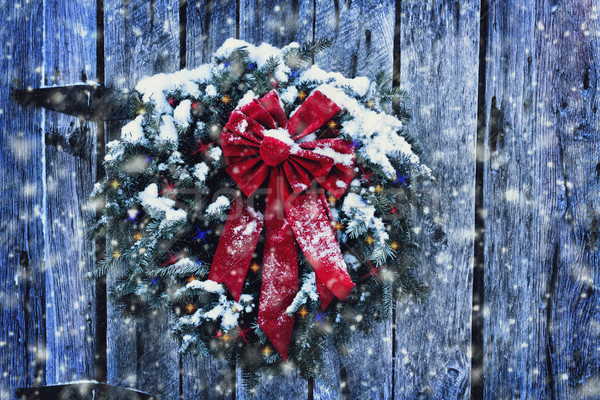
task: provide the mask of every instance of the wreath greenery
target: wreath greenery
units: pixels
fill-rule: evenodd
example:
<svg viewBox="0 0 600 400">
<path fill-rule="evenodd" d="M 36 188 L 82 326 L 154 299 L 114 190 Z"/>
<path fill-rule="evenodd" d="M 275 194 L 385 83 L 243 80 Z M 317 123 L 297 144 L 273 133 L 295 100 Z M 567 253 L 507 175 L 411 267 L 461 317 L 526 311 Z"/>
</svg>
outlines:
<svg viewBox="0 0 600 400">
<path fill-rule="evenodd" d="M 153 310 L 169 308 L 176 319 L 172 330 L 180 342 L 180 350 L 204 357 L 212 356 L 238 364 L 249 387 L 257 383 L 258 372 L 277 373 L 296 365 L 304 379 L 325 373 L 322 356 L 329 334 L 339 351 L 344 351 L 349 336 L 354 330 L 371 331 L 375 323 L 388 318 L 397 298 L 405 296 L 423 299 L 428 290 L 414 272 L 417 265 L 411 220 L 420 215 L 419 196 L 415 189 L 417 180 L 432 179 L 429 169 L 419 161 L 419 149 L 402 128 L 409 115 L 405 107 L 406 93 L 391 86 L 391 79 L 381 72 L 373 82 L 363 77 L 349 79 L 338 73 L 325 72 L 311 62 L 316 54 L 330 44 L 326 40 L 300 45 L 293 43 L 280 50 L 265 43 L 258 47 L 231 38 L 214 54 L 214 61 L 195 69 L 156 75 L 140 81 L 136 88 L 138 101 L 131 105 L 132 121 L 123 127 L 120 139 L 109 143 L 104 163 L 107 175 L 95 187 L 91 198 L 103 212 L 91 227 L 92 235 L 109 236 L 106 256 L 90 276 L 98 279 L 113 270 L 119 275 L 110 295 L 128 314 L 141 317 Z M 322 311 L 315 286 L 315 272 L 300 252 L 298 293 L 286 311 L 296 317 L 287 364 L 272 346 L 257 322 L 261 280 L 262 240 L 258 246 L 239 301 L 235 301 L 223 285 L 208 279 L 211 264 L 234 197 L 241 194 L 227 172 L 219 137 L 232 111 L 276 89 L 287 115 L 291 114 L 318 88 L 344 109 L 314 135 L 336 135 L 355 146 L 356 175 L 342 198 L 328 197 L 337 239 L 355 288 L 346 301 L 335 301 Z"/>
</svg>

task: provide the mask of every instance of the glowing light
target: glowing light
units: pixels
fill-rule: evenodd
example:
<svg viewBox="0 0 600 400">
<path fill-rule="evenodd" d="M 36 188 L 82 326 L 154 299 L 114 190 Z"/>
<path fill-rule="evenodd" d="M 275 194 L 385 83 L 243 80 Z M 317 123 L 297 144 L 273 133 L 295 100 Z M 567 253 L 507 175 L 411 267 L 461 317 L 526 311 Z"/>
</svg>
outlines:
<svg viewBox="0 0 600 400">
<path fill-rule="evenodd" d="M 369 235 L 365 241 L 369 246 L 373 245 L 374 241 L 375 241 L 372 235 Z"/>
<path fill-rule="evenodd" d="M 381 185 L 377 185 L 375 188 L 376 193 L 379 194 L 383 191 L 383 187 Z"/>
<path fill-rule="evenodd" d="M 260 265 L 258 263 L 254 262 L 250 267 L 250 269 L 253 271 L 251 272 L 257 273 L 260 269 Z"/>
<path fill-rule="evenodd" d="M 115 189 L 117 189 L 120 185 L 119 183 L 115 178 L 111 183 L 110 185 Z"/>
<path fill-rule="evenodd" d="M 307 307 L 301 307 L 298 312 L 299 315 L 303 318 L 304 318 L 311 313 L 305 308 Z"/>
<path fill-rule="evenodd" d="M 267 357 L 272 353 L 272 349 L 268 346 L 265 346 L 262 350 L 263 355 L 266 357 Z"/>
<path fill-rule="evenodd" d="M 299 92 L 297 97 L 302 101 L 307 97 L 306 93 L 303 91 L 301 91 Z"/>
<path fill-rule="evenodd" d="M 224 95 L 221 99 L 221 100 L 226 106 L 231 100 L 231 99 L 228 95 Z"/>
<path fill-rule="evenodd" d="M 138 241 L 143 238 L 142 234 L 139 232 L 138 232 L 134 235 L 134 239 L 137 241 Z"/>
<path fill-rule="evenodd" d="M 196 307 L 191 303 L 190 303 L 186 305 L 185 310 L 189 313 L 187 314 L 192 314 L 196 309 Z"/>
<path fill-rule="evenodd" d="M 395 241 L 391 243 L 390 247 L 395 251 L 401 246 L 396 242 Z"/>
</svg>

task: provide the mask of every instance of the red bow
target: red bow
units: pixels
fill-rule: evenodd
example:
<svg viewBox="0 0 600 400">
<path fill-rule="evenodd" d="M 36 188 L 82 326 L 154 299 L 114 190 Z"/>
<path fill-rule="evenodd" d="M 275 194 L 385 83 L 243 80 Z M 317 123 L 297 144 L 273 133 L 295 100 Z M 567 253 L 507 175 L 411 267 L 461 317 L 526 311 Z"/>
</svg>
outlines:
<svg viewBox="0 0 600 400">
<path fill-rule="evenodd" d="M 330 221 L 331 213 L 326 201 L 323 188 L 338 198 L 343 195 L 354 176 L 354 149 L 351 143 L 332 136 L 333 129 L 326 130 L 324 135 L 330 138 L 295 143 L 300 139 L 318 130 L 342 109 L 318 90 L 309 96 L 288 121 L 276 91 L 272 91 L 258 100 L 254 100 L 234 111 L 219 138 L 228 167 L 225 169 L 249 199 L 268 180 L 264 217 L 249 204 L 247 199 L 237 198 L 233 203 L 212 263 L 209 279 L 225 284 L 235 299 L 239 300 L 246 274 L 252 259 L 264 223 L 265 228 L 262 282 L 258 319 L 259 326 L 286 361 L 292 335 L 294 318 L 286 313 L 298 290 L 298 244 L 316 273 L 317 288 L 323 309 L 336 297 L 345 301 L 354 286 L 348 273 Z"/>
</svg>

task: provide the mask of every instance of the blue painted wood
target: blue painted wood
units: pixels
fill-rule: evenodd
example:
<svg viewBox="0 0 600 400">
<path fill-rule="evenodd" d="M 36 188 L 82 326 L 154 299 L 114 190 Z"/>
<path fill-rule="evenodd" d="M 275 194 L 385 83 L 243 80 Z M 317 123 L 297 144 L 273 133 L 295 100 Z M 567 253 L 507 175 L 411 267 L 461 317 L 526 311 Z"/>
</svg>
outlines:
<svg viewBox="0 0 600 400">
<path fill-rule="evenodd" d="M 186 6 L 186 68 L 190 69 L 211 61 L 212 54 L 227 38 L 236 36 L 237 24 L 237 17 L 236 2 L 225 0 L 213 0 L 209 1 L 189 0 Z M 236 378 L 235 373 L 227 363 L 221 360 L 209 359 L 202 360 L 192 355 L 183 355 L 181 362 L 181 381 L 182 399 L 215 399 L 230 398 L 236 389 L 236 381 L 241 381 L 241 377 Z"/>
<path fill-rule="evenodd" d="M 284 2 L 269 0 L 240 0 L 240 23 L 239 27 L 240 39 L 256 45 L 266 42 L 278 47 L 282 47 L 293 41 L 300 42 L 313 39 L 313 1 L 297 2 L 299 1 Z M 261 385 L 252 393 L 248 393 L 241 384 L 241 371 L 238 371 L 237 399 L 276 399 L 305 398 L 309 395 L 307 381 L 301 378 L 299 372 L 294 370 L 286 372 L 278 376 L 272 376 L 264 374 L 261 378 Z"/>
<path fill-rule="evenodd" d="M 325 70 L 339 72 L 349 77 L 366 76 L 373 80 L 379 71 L 385 71 L 391 76 L 393 72 L 393 57 L 395 14 L 395 2 L 390 0 L 384 1 L 337 1 L 319 0 L 316 2 L 315 39 L 330 38 L 333 42 L 332 48 L 327 49 L 316 57 L 316 63 Z M 393 390 L 392 379 L 393 373 L 392 362 L 393 329 L 391 320 L 377 325 L 371 335 L 358 332 L 348 332 L 352 336 L 347 347 L 347 351 L 340 354 L 333 347 L 328 353 L 327 357 L 329 365 L 327 371 L 335 370 L 333 377 L 338 381 L 332 382 L 323 376 L 316 380 L 315 398 L 321 399 L 354 398 L 391 399 Z"/>
<path fill-rule="evenodd" d="M 476 379 L 483 379 L 485 398 L 598 398 L 598 298 L 595 291 L 598 278 L 598 172 L 597 107 L 598 11 L 593 1 L 561 2 L 490 1 L 485 97 L 484 204 L 488 216 L 484 238 L 485 290 L 484 370 L 473 372 Z M 72 119 L 17 107 L 8 97 L 8 85 L 36 87 L 43 83 L 69 83 L 78 80 L 81 68 L 94 77 L 94 1 L 87 0 L 87 9 L 54 0 L 0 6 L 0 35 L 7 50 L 0 59 L 0 117 L 0 144 L 0 236 L 6 245 L 0 253 L 0 400 L 13 400 L 12 388 L 89 376 L 93 346 L 85 340 L 95 321 L 85 319 L 86 305 L 76 311 L 68 299 L 91 298 L 74 258 L 89 266 L 88 248 L 75 233 L 85 213 L 64 211 L 78 208 L 90 184 L 94 166 L 84 159 L 43 146 L 41 131 L 53 125 L 64 135 Z M 471 258 L 473 248 L 475 116 L 477 100 L 477 64 L 479 1 L 431 2 L 405 0 L 400 3 L 400 82 L 411 92 L 414 118 L 409 127 L 425 145 L 425 159 L 438 174 L 429 209 L 440 219 L 423 226 L 425 260 L 432 265 L 424 279 L 432 284 L 433 296 L 423 306 L 403 305 L 398 308 L 395 361 L 387 340 L 391 327 L 383 326 L 376 340 L 355 338 L 349 355 L 327 354 L 333 374 L 332 391 L 321 380 L 315 387 L 315 398 L 390 398 L 393 390 L 395 398 L 469 398 Z M 186 369 L 179 373 L 175 343 L 170 341 L 164 314 L 141 328 L 122 319 L 113 309 L 109 317 L 109 378 L 112 382 L 137 387 L 172 398 L 204 398 L 230 372 L 220 366 L 185 359 Z M 132 87 L 143 75 L 179 69 L 179 1 L 129 1 L 105 0 L 107 82 L 117 87 Z M 188 1 L 186 55 L 191 67 L 203 63 L 225 38 L 239 31 L 242 39 L 281 45 L 313 38 L 313 1 L 279 3 L 262 0 L 240 0 L 240 26 L 227 22 L 237 20 L 234 2 L 210 2 Z M 335 47 L 317 58 L 317 63 L 348 75 L 371 74 L 382 67 L 391 68 L 395 2 L 316 0 L 315 38 L 331 37 Z M 264 383 L 259 392 L 263 398 L 304 398 L 307 384 L 293 377 Z M 110 138 L 117 136 L 119 125 L 111 125 Z M 60 174 L 67 169 L 79 172 L 75 177 Z M 45 372 L 45 348 L 52 355 Z M 238 398 L 249 398 L 238 386 Z M 395 389 L 391 385 L 390 371 L 394 371 Z"/>
<path fill-rule="evenodd" d="M 484 145 L 484 205 L 488 214 L 485 226 L 485 275 L 484 284 L 487 312 L 484 329 L 484 398 L 599 399 L 600 332 L 598 328 L 600 305 L 597 289 L 600 272 L 598 241 L 600 152 L 598 106 L 598 5 L 593 1 L 554 2 L 490 1 L 485 97 L 486 135 Z"/>
<path fill-rule="evenodd" d="M 265 42 L 277 47 L 282 47 L 294 41 L 300 43 L 313 39 L 313 13 L 314 7 L 312 1 L 289 1 L 285 2 L 268 0 L 240 0 L 240 23 L 239 28 L 240 38 L 256 45 Z"/>
<path fill-rule="evenodd" d="M 186 67 L 190 69 L 212 61 L 212 55 L 224 42 L 227 38 L 236 37 L 237 32 L 237 2 L 228 0 L 188 0 L 186 6 Z"/>
<path fill-rule="evenodd" d="M 95 284 L 85 278 L 85 274 L 94 268 L 94 243 L 86 238 L 87 222 L 95 211 L 87 206 L 87 199 L 96 179 L 95 151 L 96 139 L 95 124 L 57 113 L 45 111 L 45 130 L 53 140 L 47 140 L 45 151 L 46 216 L 47 222 L 44 241 L 46 266 L 46 323 L 47 341 L 46 380 L 48 384 L 94 378 L 95 348 L 94 338 L 95 324 Z M 87 77 L 92 78 L 96 77 L 96 0 L 47 0 L 45 8 L 44 85 L 61 85 L 79 82 Z M 82 151 L 72 154 L 61 149 L 63 141 L 56 139 L 60 137 L 68 141 L 72 135 L 82 137 L 78 141 Z"/>
<path fill-rule="evenodd" d="M 179 0 L 155 0 L 151 2 L 139 0 L 125 2 L 118 0 L 104 0 L 105 56 L 106 84 L 118 88 L 133 88 L 141 78 L 161 72 L 171 72 L 180 69 Z M 167 311 L 160 311 L 137 323 L 123 318 L 113 306 L 108 307 L 108 375 L 109 383 L 133 387 L 161 397 L 162 400 L 179 399 L 180 393 L 179 356 L 177 352 L 177 343 L 170 334 L 169 316 Z M 108 123 L 107 142 L 119 137 L 121 124 Z M 116 273 L 109 277 L 108 285 L 115 278 Z"/>
<path fill-rule="evenodd" d="M 44 228 L 43 145 L 41 132 L 43 128 L 42 113 L 31 109 L 22 109 L 10 99 L 9 86 L 24 88 L 38 86 L 42 80 L 43 10 L 41 2 L 24 2 L 19 7 L 7 4 L 0 7 L 0 37 L 3 44 L 3 51 L 0 57 L 0 274 L 0 400 L 13 400 L 15 387 L 39 385 L 45 383 L 44 368 L 45 355 L 44 290 L 44 247 L 43 236 Z"/>
<path fill-rule="evenodd" d="M 479 0 L 457 2 L 408 0 L 401 3 L 400 18 L 400 84 L 410 93 L 413 118 L 406 128 L 423 144 L 423 159 L 433 170 L 437 180 L 424 188 L 426 205 L 432 218 L 417 220 L 417 237 L 422 247 L 422 277 L 431 286 L 431 295 L 422 305 L 404 304 L 398 306 L 397 317 L 396 398 L 470 399 L 470 376 L 472 293 L 472 261 L 474 250 L 475 157 L 477 128 L 477 91 L 479 36 Z"/>
</svg>

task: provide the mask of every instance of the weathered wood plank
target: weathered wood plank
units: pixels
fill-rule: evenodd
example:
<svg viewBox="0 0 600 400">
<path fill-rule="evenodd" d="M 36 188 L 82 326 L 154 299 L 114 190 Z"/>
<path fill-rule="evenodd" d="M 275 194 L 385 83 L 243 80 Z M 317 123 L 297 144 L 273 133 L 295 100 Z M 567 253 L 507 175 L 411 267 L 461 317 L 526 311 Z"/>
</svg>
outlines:
<svg viewBox="0 0 600 400">
<path fill-rule="evenodd" d="M 44 73 L 42 69 L 43 25 L 38 22 L 43 20 L 43 10 L 41 2 L 27 2 L 18 6 L 6 4 L 0 7 L 0 36 L 4 48 L 0 61 L 0 152 L 0 242 L 2 246 L 0 253 L 0 400 L 14 400 L 14 388 L 45 384 L 44 367 L 45 357 L 43 224 L 44 220 L 43 156 L 42 113 L 31 109 L 24 109 L 10 99 L 9 86 L 23 88 L 38 86 Z"/>
<path fill-rule="evenodd" d="M 227 38 L 236 36 L 236 2 L 224 0 L 201 1 L 197 0 L 189 0 L 187 4 L 186 33 L 186 68 L 190 69 L 212 61 L 211 57 L 214 52 Z M 181 357 L 181 379 L 182 399 L 213 399 L 230 398 L 235 390 L 235 380 L 230 366 L 225 362 L 212 359 L 201 360 L 191 355 L 186 355 Z M 241 377 L 236 378 L 240 381 Z"/>
<path fill-rule="evenodd" d="M 180 66 L 179 53 L 179 0 L 130 1 L 104 0 L 104 8 L 106 85 L 120 88 L 133 88 L 142 77 L 162 72 L 177 71 Z M 108 379 L 110 383 L 132 386 L 167 400 L 179 398 L 179 359 L 176 340 L 170 335 L 167 312 L 162 312 L 155 316 L 149 316 L 148 321 L 138 324 L 132 321 L 125 321 L 114 307 L 108 306 Z M 108 141 L 119 137 L 120 124 L 108 124 Z M 111 280 L 114 276 L 109 278 L 109 289 Z"/>
<path fill-rule="evenodd" d="M 486 126 L 484 169 L 485 254 L 484 391 L 485 399 L 526 398 L 573 399 L 598 398 L 599 305 L 596 284 L 600 276 L 597 235 L 599 181 L 598 98 L 598 4 L 592 1 L 556 2 L 539 0 L 533 4 L 522 1 L 490 1 L 485 100 Z"/>
<path fill-rule="evenodd" d="M 423 255 L 421 263 L 423 280 L 431 286 L 431 296 L 421 305 L 407 303 L 398 305 L 396 325 L 397 350 L 395 388 L 396 398 L 470 399 L 470 375 L 472 292 L 472 260 L 474 249 L 475 152 L 476 148 L 479 29 L 479 1 L 474 0 L 454 2 L 409 0 L 401 2 L 400 17 L 400 84 L 410 93 L 413 118 L 406 128 L 422 143 L 424 150 L 423 161 L 431 167 L 438 180 L 426 188 L 426 205 L 433 219 L 428 221 L 416 221 Z"/>
<path fill-rule="evenodd" d="M 193 400 L 214 400 L 226 398 L 231 398 L 234 391 L 234 381 L 231 368 L 224 362 L 212 359 L 200 360 L 196 356 L 188 355 L 184 355 L 182 359 L 181 380 L 182 378 L 182 398 Z"/>
<path fill-rule="evenodd" d="M 279 2 L 271 0 L 240 0 L 240 24 L 239 28 L 240 38 L 256 45 L 265 42 L 277 47 L 282 47 L 294 41 L 301 43 L 313 39 L 313 1 L 297 1 Z"/>
<path fill-rule="evenodd" d="M 96 131 L 94 125 L 55 112 L 45 111 L 47 138 L 61 137 L 66 138 L 73 134 L 85 138 L 78 141 L 82 150 L 76 155 L 61 151 L 60 145 L 55 145 L 48 139 L 46 143 L 46 178 L 47 197 L 46 204 L 47 226 L 45 238 L 46 278 L 46 321 L 47 341 L 46 380 L 48 384 L 94 378 L 94 367 L 95 291 L 94 284 L 84 277 L 94 266 L 94 243 L 85 237 L 86 223 L 94 211 L 87 208 L 86 203 L 96 177 L 95 159 L 93 152 L 95 147 Z M 44 48 L 45 85 L 71 84 L 96 75 L 96 6 L 95 0 L 76 1 L 48 0 L 46 4 L 44 20 L 46 42 Z"/>
<path fill-rule="evenodd" d="M 323 400 L 328 399 L 342 399 L 348 396 L 347 373 L 342 364 L 341 364 L 339 352 L 335 348 L 331 339 L 329 339 L 328 348 L 324 355 L 324 359 L 327 371 L 330 376 L 321 376 L 315 380 L 313 394 L 315 399 Z"/>
<path fill-rule="evenodd" d="M 236 37 L 236 2 L 228 0 L 212 0 L 208 1 L 194 0 L 187 0 L 187 7 L 186 30 L 186 67 L 190 69 L 205 63 L 211 62 L 211 56 L 218 47 L 222 45 L 227 38 Z"/>
<path fill-rule="evenodd" d="M 382 1 L 326 1 L 320 0 L 316 2 L 315 38 L 330 38 L 333 42 L 333 46 L 316 57 L 316 63 L 326 70 L 339 72 L 349 77 L 366 76 L 373 79 L 379 71 L 385 71 L 392 76 L 395 15 L 395 2 L 390 0 Z M 328 362 L 332 363 L 329 369 L 335 368 L 339 382 L 327 382 L 322 379 L 316 379 L 315 398 L 324 399 L 348 398 L 392 399 L 392 320 L 375 326 L 373 334 L 354 333 L 348 345 L 348 353 L 338 357 L 336 349 L 331 349 L 327 357 Z"/>
<path fill-rule="evenodd" d="M 256 45 L 265 42 L 278 47 L 282 47 L 294 41 L 301 43 L 307 40 L 312 40 L 313 34 L 313 2 L 280 2 L 269 0 L 240 0 L 240 23 L 239 27 L 240 39 Z M 300 377 L 296 370 L 278 377 L 262 376 L 261 385 L 254 393 L 246 393 L 242 383 L 238 378 L 237 391 L 238 399 L 279 399 L 302 398 L 307 397 L 308 387 L 307 382 Z M 237 376 L 241 377 L 239 370 Z"/>
<path fill-rule="evenodd" d="M 385 70 L 392 73 L 395 20 L 395 2 L 388 0 L 381 2 L 365 0 L 353 1 L 344 0 L 340 1 L 324 0 L 317 0 L 315 18 L 315 39 L 330 38 L 334 44 L 317 56 L 314 62 L 325 67 L 329 70 L 341 72 L 347 76 L 369 76 L 373 78 L 378 71 Z"/>
</svg>

